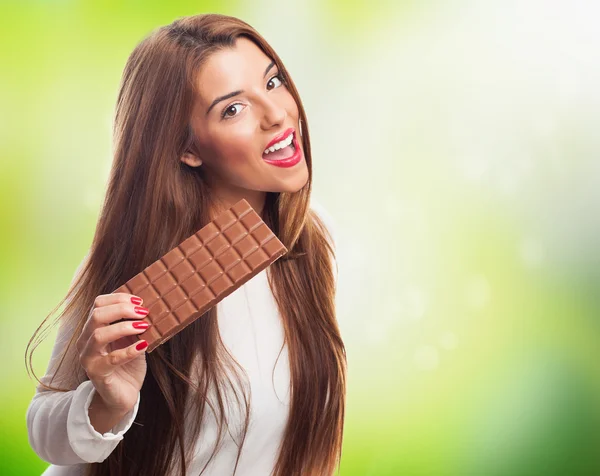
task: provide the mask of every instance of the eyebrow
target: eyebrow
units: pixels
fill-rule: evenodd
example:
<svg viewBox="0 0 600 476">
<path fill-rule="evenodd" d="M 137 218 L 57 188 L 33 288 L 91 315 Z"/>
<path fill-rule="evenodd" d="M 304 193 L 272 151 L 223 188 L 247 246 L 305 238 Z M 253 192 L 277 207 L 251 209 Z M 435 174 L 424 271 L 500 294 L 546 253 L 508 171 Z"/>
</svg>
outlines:
<svg viewBox="0 0 600 476">
<path fill-rule="evenodd" d="M 243 90 L 238 90 L 219 97 L 215 99 L 209 107 L 206 113 L 206 115 L 208 115 L 212 108 L 217 104 L 222 101 L 238 95 L 244 92 Z M 263 74 L 263 79 L 275 64 L 274 60 L 267 67 Z"/>
</svg>

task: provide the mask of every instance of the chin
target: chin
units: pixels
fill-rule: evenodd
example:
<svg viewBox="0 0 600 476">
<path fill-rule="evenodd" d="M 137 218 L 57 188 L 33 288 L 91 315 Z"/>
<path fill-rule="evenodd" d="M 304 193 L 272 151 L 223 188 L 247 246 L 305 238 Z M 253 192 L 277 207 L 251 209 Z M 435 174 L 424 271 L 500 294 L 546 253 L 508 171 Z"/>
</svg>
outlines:
<svg viewBox="0 0 600 476">
<path fill-rule="evenodd" d="M 281 192 L 294 193 L 299 191 L 303 188 L 305 187 L 308 182 L 308 174 L 305 174 L 307 175 L 301 179 L 303 180 L 298 180 L 291 183 L 284 187 L 283 188 L 285 189 L 280 190 Z"/>
<path fill-rule="evenodd" d="M 302 173 L 295 177 L 288 177 L 288 180 L 278 180 L 276 184 L 272 184 L 272 187 L 263 188 L 262 190 L 275 193 L 294 193 L 299 191 L 306 186 L 309 180 L 309 175 L 308 168 L 305 167 Z"/>
</svg>

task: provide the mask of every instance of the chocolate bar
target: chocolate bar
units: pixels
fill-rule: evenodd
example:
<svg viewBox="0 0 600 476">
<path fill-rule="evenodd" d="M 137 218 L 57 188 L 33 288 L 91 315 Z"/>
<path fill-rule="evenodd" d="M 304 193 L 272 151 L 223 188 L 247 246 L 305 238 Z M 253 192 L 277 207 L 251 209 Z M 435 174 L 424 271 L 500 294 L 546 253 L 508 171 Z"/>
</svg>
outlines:
<svg viewBox="0 0 600 476">
<path fill-rule="evenodd" d="M 231 293 L 289 251 L 244 198 L 233 206 L 220 214 L 212 221 L 114 291 L 133 294 L 142 298 L 144 307 L 148 308 L 149 312 L 144 319 L 152 324 L 146 331 L 136 336 L 140 340 L 146 340 L 149 344 L 146 352 L 151 352 L 198 318 Z"/>
</svg>

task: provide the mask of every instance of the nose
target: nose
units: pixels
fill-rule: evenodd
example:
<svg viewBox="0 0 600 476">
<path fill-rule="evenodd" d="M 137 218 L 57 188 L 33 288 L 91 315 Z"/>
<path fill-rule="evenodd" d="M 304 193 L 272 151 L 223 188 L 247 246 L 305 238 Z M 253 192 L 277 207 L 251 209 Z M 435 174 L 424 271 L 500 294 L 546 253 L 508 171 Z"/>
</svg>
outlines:
<svg viewBox="0 0 600 476">
<path fill-rule="evenodd" d="M 263 102 L 262 127 L 266 130 L 278 125 L 284 124 L 287 116 L 287 112 L 283 104 L 278 103 L 276 99 L 272 99 L 268 97 L 264 97 Z"/>
</svg>

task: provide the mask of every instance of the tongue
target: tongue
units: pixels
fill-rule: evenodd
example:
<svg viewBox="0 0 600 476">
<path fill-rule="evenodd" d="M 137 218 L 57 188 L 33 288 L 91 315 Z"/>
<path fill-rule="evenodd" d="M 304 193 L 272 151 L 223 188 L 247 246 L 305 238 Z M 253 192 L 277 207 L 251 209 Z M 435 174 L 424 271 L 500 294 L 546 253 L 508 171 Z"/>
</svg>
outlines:
<svg viewBox="0 0 600 476">
<path fill-rule="evenodd" d="M 284 159 L 290 157 L 293 153 L 293 148 L 291 145 L 281 149 L 277 150 L 273 152 L 270 152 L 266 155 L 263 154 L 263 158 L 271 160 L 277 160 Z"/>
</svg>

